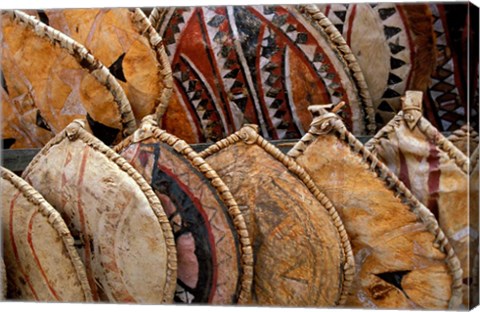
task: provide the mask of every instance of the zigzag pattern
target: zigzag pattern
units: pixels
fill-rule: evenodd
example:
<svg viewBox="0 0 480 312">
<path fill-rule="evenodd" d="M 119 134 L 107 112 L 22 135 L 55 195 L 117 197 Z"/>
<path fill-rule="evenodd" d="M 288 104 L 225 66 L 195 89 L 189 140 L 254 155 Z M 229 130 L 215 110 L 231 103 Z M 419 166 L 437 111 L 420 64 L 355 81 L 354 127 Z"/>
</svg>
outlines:
<svg viewBox="0 0 480 312">
<path fill-rule="evenodd" d="M 432 82 L 428 92 L 435 105 L 438 109 L 438 114 L 440 118 L 441 124 L 444 131 L 451 131 L 459 128 L 464 122 L 465 110 L 462 104 L 459 91 L 455 84 L 455 66 L 453 58 L 449 51 L 448 44 L 445 32 L 445 26 L 436 4 L 431 4 L 430 6 L 434 20 L 433 25 L 436 36 L 437 58 L 437 68 L 435 72 L 432 76 Z"/>
<path fill-rule="evenodd" d="M 166 48 L 166 51 L 170 61 L 171 63 L 176 51 L 180 36 L 183 30 L 186 26 L 187 21 L 190 19 L 194 12 L 191 8 L 185 7 L 173 9 L 173 14 L 168 22 L 170 26 L 164 31 L 166 32 L 159 34 L 163 37 Z"/>
<path fill-rule="evenodd" d="M 224 137 L 225 133 L 221 121 L 221 119 L 216 110 L 212 98 L 207 89 L 204 83 L 200 78 L 186 58 L 181 57 L 180 61 L 176 63 L 173 69 L 173 76 L 177 79 L 193 108 L 202 127 L 203 133 L 207 140 L 216 141 Z"/>
</svg>

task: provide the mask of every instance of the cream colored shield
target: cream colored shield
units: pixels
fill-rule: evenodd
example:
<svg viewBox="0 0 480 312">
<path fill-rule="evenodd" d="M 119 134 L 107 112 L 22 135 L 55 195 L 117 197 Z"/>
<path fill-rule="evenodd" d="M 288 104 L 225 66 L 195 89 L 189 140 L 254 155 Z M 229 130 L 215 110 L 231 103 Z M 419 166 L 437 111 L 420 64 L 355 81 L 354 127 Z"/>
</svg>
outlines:
<svg viewBox="0 0 480 312">
<path fill-rule="evenodd" d="M 176 254 L 172 230 L 159 201 L 148 184 L 135 169 L 116 153 L 83 129 L 84 121 L 74 121 L 46 145 L 32 161 L 23 174 L 24 178 L 36 188 L 61 214 L 77 242 L 76 247 L 85 266 L 94 301 L 102 301 L 140 303 L 163 303 L 172 301 L 175 287 L 176 275 Z"/>
<path fill-rule="evenodd" d="M 93 300 L 84 266 L 74 246 L 75 241 L 59 213 L 34 189 L 26 182 L 5 168 L 0 167 L 2 196 L 1 195 L 2 218 L 3 256 L 5 262 L 8 280 L 8 293 L 6 297 L 11 300 L 57 302 L 84 302 Z M 2 275 L 2 291 L 6 291 L 5 269 L 2 262 L 0 266 L 0 271 Z"/>
</svg>

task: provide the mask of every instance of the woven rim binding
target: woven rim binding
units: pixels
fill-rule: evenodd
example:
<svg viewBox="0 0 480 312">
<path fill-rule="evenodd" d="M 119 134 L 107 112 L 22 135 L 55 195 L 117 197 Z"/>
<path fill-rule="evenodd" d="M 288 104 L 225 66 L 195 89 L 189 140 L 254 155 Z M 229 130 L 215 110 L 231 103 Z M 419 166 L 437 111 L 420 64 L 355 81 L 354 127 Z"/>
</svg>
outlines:
<svg viewBox="0 0 480 312">
<path fill-rule="evenodd" d="M 242 266 L 242 273 L 240 279 L 240 290 L 238 296 L 238 303 L 243 304 L 248 303 L 250 299 L 251 289 L 253 278 L 253 252 L 247 228 L 242 214 L 235 200 L 230 191 L 218 175 L 204 159 L 197 153 L 184 141 L 176 137 L 157 127 L 147 119 L 144 119 L 139 130 L 143 130 L 142 126 L 146 125 L 154 138 L 170 146 L 177 152 L 183 156 L 198 170 L 202 173 L 204 177 L 208 179 L 210 183 L 217 191 L 222 200 L 225 204 L 232 219 L 233 224 L 238 234 L 242 252 L 241 260 Z M 131 135 L 116 146 L 113 149 L 118 153 L 125 148 L 134 143 L 134 135 Z"/>
<path fill-rule="evenodd" d="M 426 137 L 430 141 L 442 151 L 446 153 L 450 159 L 453 159 L 455 163 L 464 173 L 469 174 L 469 158 L 432 125 L 428 120 L 422 117 L 417 122 L 416 126 Z M 372 153 L 376 153 L 376 146 L 380 144 L 380 140 L 390 134 L 395 132 L 395 130 L 404 120 L 403 116 L 404 114 L 402 110 L 398 114 L 381 129 L 380 129 L 376 135 L 365 144 L 365 148 Z"/>
<path fill-rule="evenodd" d="M 316 23 L 327 35 L 332 44 L 338 51 L 348 68 L 359 92 L 360 104 L 364 111 L 364 119 L 367 123 L 366 128 L 368 134 L 372 134 L 376 132 L 375 111 L 368 87 L 362 71 L 355 56 L 346 42 L 342 35 L 332 23 L 320 10 L 316 5 L 312 4 L 298 6 L 298 10 L 305 13 L 304 16 L 306 16 Z"/>
<path fill-rule="evenodd" d="M 162 37 L 157 32 L 153 26 L 149 18 L 147 18 L 141 9 L 137 8 L 134 12 L 134 21 L 137 26 L 146 37 L 148 40 L 150 45 L 155 52 L 159 67 L 159 72 L 160 78 L 163 83 L 163 88 L 159 97 L 156 102 L 155 114 L 157 123 L 161 126 L 161 120 L 167 109 L 173 93 L 173 76 L 171 67 Z M 151 13 L 156 12 L 155 9 Z"/>
<path fill-rule="evenodd" d="M 69 229 L 58 211 L 57 211 L 45 200 L 41 194 L 37 192 L 34 188 L 21 178 L 15 175 L 14 173 L 3 167 L 0 167 L 0 170 L 2 179 L 7 181 L 20 191 L 27 200 L 37 208 L 37 212 L 41 214 L 58 234 L 61 239 L 75 270 L 78 281 L 79 280 L 86 302 L 93 302 L 92 293 L 88 281 L 85 267 L 79 256 L 74 244 L 74 240 Z"/>
<path fill-rule="evenodd" d="M 345 259 L 342 286 L 342 290 L 336 304 L 341 305 L 345 304 L 352 284 L 355 272 L 355 266 L 353 253 L 349 238 L 345 229 L 343 223 L 331 201 L 317 188 L 312 179 L 303 168 L 302 168 L 291 158 L 283 153 L 277 148 L 259 135 L 257 129 L 254 125 L 246 125 L 238 131 L 224 139 L 221 140 L 199 153 L 200 157 L 205 159 L 209 156 L 238 142 L 244 142 L 248 144 L 256 144 L 277 160 L 281 162 L 288 170 L 299 178 L 327 211 L 337 230 L 340 237 Z"/>
<path fill-rule="evenodd" d="M 149 18 L 149 20 L 151 24 L 155 30 L 158 30 L 161 20 L 163 19 L 169 8 L 159 7 L 155 7 L 151 12 Z"/>
<path fill-rule="evenodd" d="M 31 29 L 36 36 L 47 40 L 53 45 L 58 46 L 75 58 L 81 67 L 89 71 L 93 76 L 101 85 L 105 86 L 112 95 L 121 116 L 122 136 L 125 137 L 133 133 L 137 127 L 135 119 L 129 102 L 124 91 L 116 79 L 103 64 L 90 53 L 85 47 L 66 35 L 36 19 L 36 18 L 18 10 L 5 11 L 15 21 L 22 23 Z"/>
<path fill-rule="evenodd" d="M 425 224 L 428 231 L 435 236 L 434 246 L 447 255 L 445 261 L 453 278 L 452 283 L 452 294 L 449 303 L 449 310 L 458 307 L 462 301 L 462 283 L 463 273 L 458 259 L 446 236 L 440 228 L 434 216 L 425 206 L 421 204 L 397 177 L 372 153 L 348 131 L 338 115 L 331 113 L 326 113 L 314 119 L 308 132 L 287 154 L 295 159 L 302 155 L 306 148 L 319 136 L 332 132 L 341 140 L 348 144 L 353 153 L 357 154 L 362 156 L 362 161 L 373 175 L 383 181 L 396 197 L 400 198 L 421 221 Z"/>
<path fill-rule="evenodd" d="M 108 159 L 116 164 L 119 169 L 123 171 L 134 180 L 146 197 L 158 220 L 165 238 L 165 243 L 167 251 L 167 269 L 166 284 L 164 289 L 163 300 L 164 303 L 170 303 L 173 299 L 174 294 L 176 287 L 177 264 L 176 249 L 173 233 L 168 219 L 164 212 L 160 202 L 148 183 L 142 177 L 127 161 L 105 144 L 88 132 L 83 127 L 85 121 L 79 120 L 75 120 L 45 145 L 37 155 L 33 159 L 24 171 L 23 175 L 27 176 L 30 170 L 37 164 L 39 160 L 47 154 L 51 148 L 66 139 L 71 140 L 80 140 L 93 149 L 105 155 Z"/>
</svg>

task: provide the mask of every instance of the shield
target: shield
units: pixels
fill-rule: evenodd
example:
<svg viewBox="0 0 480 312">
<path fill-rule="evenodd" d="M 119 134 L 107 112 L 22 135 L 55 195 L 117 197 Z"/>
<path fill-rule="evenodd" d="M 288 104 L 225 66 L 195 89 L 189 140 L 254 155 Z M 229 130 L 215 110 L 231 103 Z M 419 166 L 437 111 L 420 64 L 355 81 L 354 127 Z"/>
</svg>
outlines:
<svg viewBox="0 0 480 312">
<path fill-rule="evenodd" d="M 348 292 L 354 270 L 350 244 L 342 223 L 335 209 L 330 202 L 315 186 L 307 174 L 291 159 L 261 137 L 254 125 L 247 125 L 236 133 L 218 142 L 200 153 L 218 174 L 231 191 L 243 214 L 252 243 L 255 259 L 253 289 L 253 303 L 260 305 L 291 306 L 332 306 L 343 303 Z"/>
<path fill-rule="evenodd" d="M 248 303 L 251 292 L 253 269 L 253 256 L 245 223 L 238 207 L 229 190 L 215 172 L 188 144 L 157 127 L 152 119 L 145 119 L 138 130 L 115 148 L 145 179 L 152 187 L 165 209 L 174 233 L 177 250 L 178 268 L 175 302 L 184 303 L 202 303 L 219 304 Z"/>
<path fill-rule="evenodd" d="M 373 110 L 368 90 L 355 58 L 334 26 L 312 5 L 298 8 L 291 6 L 266 6 L 255 6 L 184 7 L 156 9 L 150 14 L 150 20 L 164 40 L 171 64 L 174 78 L 174 91 L 168 113 L 163 120 L 163 127 L 169 132 L 191 143 L 202 142 L 214 142 L 235 132 L 247 123 L 258 124 L 264 138 L 277 139 L 299 138 L 308 129 L 309 117 L 307 108 L 311 102 L 328 103 L 343 100 L 350 104 L 345 110 L 345 118 L 355 133 L 371 132 L 375 130 Z"/>
<path fill-rule="evenodd" d="M 41 147 L 57 133 L 64 129 L 73 119 L 86 117 L 94 134 L 107 144 L 120 140 L 123 136 L 131 133 L 136 127 L 135 120 L 125 93 L 114 77 L 87 49 L 68 37 L 31 16 L 21 11 L 4 11 L 1 16 L 2 28 L 2 48 L 1 65 L 2 87 L 7 96 L 5 102 L 2 96 L 2 104 L 10 114 L 6 115 L 2 121 L 3 139 L 10 142 L 10 148 L 22 148 Z M 6 138 L 5 135 L 14 135 Z"/>
<path fill-rule="evenodd" d="M 392 170 L 419 201 L 429 209 L 437 219 L 440 226 L 448 238 L 460 260 L 464 276 L 464 304 L 468 307 L 468 283 L 470 277 L 468 261 L 470 240 L 478 241 L 478 237 L 472 237 L 469 228 L 468 181 L 468 157 L 458 149 L 423 117 L 421 116 L 422 92 L 407 91 L 403 103 L 403 110 L 367 143 L 366 147 L 373 153 L 387 166 Z"/>
<path fill-rule="evenodd" d="M 172 301 L 176 282 L 176 253 L 172 230 L 160 202 L 148 184 L 135 169 L 116 153 L 84 129 L 85 121 L 76 120 L 51 140 L 36 156 L 23 173 L 23 177 L 34 187 L 59 211 L 77 242 L 76 247 L 85 266 L 94 301 L 139 303 L 167 303 Z"/>
<path fill-rule="evenodd" d="M 310 175 L 319 189 L 323 190 L 336 207 L 351 241 L 357 269 L 352 289 L 345 305 L 353 307 L 375 308 L 416 309 L 420 308 L 441 309 L 456 307 L 460 304 L 462 296 L 462 272 L 458 258 L 438 224 L 435 218 L 411 193 L 389 169 L 372 154 L 347 130 L 338 115 L 319 108 L 308 133 L 292 149 L 289 153 Z"/>
<path fill-rule="evenodd" d="M 1 166 L 1 187 L 3 252 L 8 278 L 8 293 L 6 293 L 7 283 L 3 261 L 0 265 L 0 270 L 2 277 L 2 295 L 11 300 L 57 302 L 86 302 L 91 301 L 92 297 L 84 266 L 74 246 L 75 242 L 65 223 L 58 212 L 34 189 L 22 179 Z"/>
<path fill-rule="evenodd" d="M 87 9 L 59 9 L 40 11 L 36 13 L 43 17 L 44 22 L 75 40 L 86 47 L 101 62 L 106 66 L 122 87 L 132 107 L 132 110 L 138 122 L 145 116 L 154 113 L 159 105 L 164 111 L 170 99 L 172 88 L 172 82 L 171 69 L 162 40 L 150 24 L 149 20 L 140 9 L 113 8 L 105 9 L 91 8 Z"/>
<path fill-rule="evenodd" d="M 459 128 L 466 116 L 466 85 L 462 82 L 466 74 L 462 73 L 460 60 L 462 55 L 458 54 L 455 35 L 463 36 L 455 32 L 469 26 L 463 26 L 462 19 L 466 17 L 468 4 L 442 4 L 436 3 L 424 4 L 370 3 L 350 4 L 325 4 L 319 6 L 321 10 L 331 21 L 340 32 L 355 56 L 366 80 L 374 106 L 377 126 L 382 127 L 392 119 L 401 108 L 401 96 L 408 90 L 419 90 L 425 92 L 426 108 L 426 116 L 436 127 L 445 131 L 451 131 Z"/>
</svg>

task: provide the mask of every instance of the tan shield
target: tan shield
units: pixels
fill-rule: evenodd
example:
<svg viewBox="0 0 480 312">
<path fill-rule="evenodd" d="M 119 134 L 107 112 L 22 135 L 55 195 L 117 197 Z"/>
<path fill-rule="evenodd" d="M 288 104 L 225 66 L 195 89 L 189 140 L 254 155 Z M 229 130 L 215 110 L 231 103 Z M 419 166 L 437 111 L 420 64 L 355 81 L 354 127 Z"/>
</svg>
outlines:
<svg viewBox="0 0 480 312">
<path fill-rule="evenodd" d="M 441 309 L 457 307 L 462 297 L 461 283 L 462 271 L 457 257 L 434 217 L 410 192 L 389 169 L 367 150 L 345 127 L 337 114 L 325 112 L 321 107 L 318 115 L 313 121 L 311 129 L 294 147 L 289 153 L 311 176 L 318 188 L 325 192 L 339 212 L 351 241 L 356 263 L 356 274 L 353 287 L 346 306 L 356 307 L 410 309 L 424 308 Z"/>
<path fill-rule="evenodd" d="M 7 95 L 6 100 L 2 100 L 2 106 L 8 106 L 5 117 L 2 121 L 3 139 L 13 142 L 10 146 L 16 148 L 42 147 L 57 133 L 64 129 L 73 119 L 86 117 L 93 133 L 104 142 L 110 144 L 133 132 L 137 126 L 128 100 L 123 90 L 109 70 L 82 46 L 72 39 L 25 13 L 20 11 L 4 11 L 1 16 L 2 35 L 1 50 L 1 63 L 2 87 Z M 14 137 L 5 137 L 10 134 Z"/>
<path fill-rule="evenodd" d="M 238 132 L 217 143 L 200 153 L 218 174 L 230 189 L 244 216 L 252 243 L 255 258 L 253 292 L 253 303 L 261 305 L 290 306 L 332 306 L 343 303 L 348 292 L 353 272 L 353 261 L 350 244 L 342 223 L 330 201 L 318 190 L 305 172 L 292 160 L 261 137 L 254 125 L 246 125 Z"/>
<path fill-rule="evenodd" d="M 12 300 L 58 302 L 84 302 L 93 300 L 84 266 L 74 246 L 75 242 L 60 214 L 34 189 L 26 182 L 5 168 L 0 167 L 2 196 L 1 195 L 3 252 L 8 279 L 8 293 L 7 298 Z M 2 261 L 0 268 L 2 276 L 2 290 L 6 291 L 5 269 Z"/>
<path fill-rule="evenodd" d="M 367 143 L 366 147 L 391 169 L 421 203 L 427 207 L 434 215 L 453 247 L 462 265 L 464 284 L 464 304 L 468 307 L 468 289 L 470 274 L 468 262 L 470 239 L 478 244 L 478 238 L 470 231 L 469 222 L 468 187 L 468 158 L 426 120 L 421 114 L 422 92 L 407 91 L 406 95 L 403 101 L 403 110 Z M 464 140 L 469 137 L 464 134 Z"/>
<path fill-rule="evenodd" d="M 101 62 L 106 66 L 122 87 L 132 107 L 133 113 L 138 121 L 146 115 L 154 113 L 155 109 L 159 106 L 164 110 L 168 104 L 172 90 L 172 81 L 171 68 L 161 39 L 151 25 L 148 19 L 140 9 L 130 10 L 125 8 L 91 9 L 58 9 L 41 11 L 37 13 L 47 21 L 50 26 L 59 30 L 86 47 Z"/>
<path fill-rule="evenodd" d="M 139 303 L 163 303 L 172 301 L 176 282 L 176 254 L 172 230 L 159 201 L 148 184 L 135 169 L 116 153 L 85 130 L 83 121 L 74 121 L 46 145 L 28 166 L 23 175 L 61 214 L 77 242 L 76 247 L 85 265 L 94 301 L 102 301 Z"/>
<path fill-rule="evenodd" d="M 152 187 L 165 209 L 174 233 L 177 250 L 178 268 L 175 302 L 186 303 L 204 303 L 219 304 L 248 303 L 250 299 L 253 270 L 253 255 L 244 219 L 236 203 L 227 187 L 210 166 L 185 142 L 158 128 L 152 119 L 145 119 L 137 131 L 114 148 L 141 174 Z"/>
</svg>

